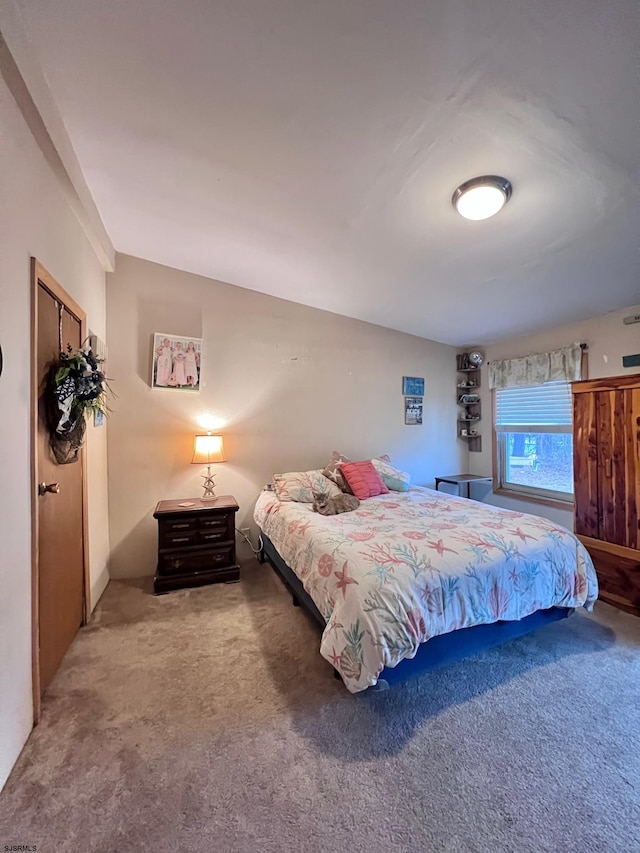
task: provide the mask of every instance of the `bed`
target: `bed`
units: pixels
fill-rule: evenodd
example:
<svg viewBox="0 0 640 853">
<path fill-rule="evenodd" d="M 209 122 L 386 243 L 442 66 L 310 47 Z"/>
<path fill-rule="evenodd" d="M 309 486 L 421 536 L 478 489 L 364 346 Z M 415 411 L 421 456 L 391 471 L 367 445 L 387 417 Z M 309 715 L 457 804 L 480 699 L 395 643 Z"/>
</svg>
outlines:
<svg viewBox="0 0 640 853">
<path fill-rule="evenodd" d="M 320 654 L 331 663 L 351 692 L 357 693 L 380 683 L 385 685 L 502 642 L 569 615 L 577 606 L 591 609 L 598 593 L 595 571 L 587 551 L 572 533 L 544 518 L 497 508 L 421 487 L 413 487 L 406 492 L 385 494 L 362 502 L 356 511 L 328 517 L 313 512 L 310 504 L 280 500 L 273 491 L 261 493 L 253 515 L 263 535 L 263 553 L 294 594 L 294 601 L 304 604 L 323 626 Z"/>
</svg>

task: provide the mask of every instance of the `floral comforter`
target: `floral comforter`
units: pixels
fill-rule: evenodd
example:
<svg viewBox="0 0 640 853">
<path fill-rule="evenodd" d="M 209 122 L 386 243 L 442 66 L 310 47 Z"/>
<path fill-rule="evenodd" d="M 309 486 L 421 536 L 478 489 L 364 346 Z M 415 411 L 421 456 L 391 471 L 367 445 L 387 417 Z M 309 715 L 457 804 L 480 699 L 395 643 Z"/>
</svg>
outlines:
<svg viewBox="0 0 640 853">
<path fill-rule="evenodd" d="M 405 493 L 392 493 L 363 501 L 357 511 L 326 518 L 312 511 L 310 504 L 280 501 L 273 492 L 263 491 L 256 505 L 254 519 L 299 578 L 327 622 L 319 651 L 341 674 L 348 689 L 355 693 L 375 684 L 382 669 L 416 654 L 419 645 L 432 637 L 470 626 L 505 620 L 518 620 L 538 610 L 558 606 L 591 608 L 598 595 L 597 579 L 590 557 L 578 539 L 566 529 L 538 516 L 500 509 L 415 486 Z"/>
</svg>

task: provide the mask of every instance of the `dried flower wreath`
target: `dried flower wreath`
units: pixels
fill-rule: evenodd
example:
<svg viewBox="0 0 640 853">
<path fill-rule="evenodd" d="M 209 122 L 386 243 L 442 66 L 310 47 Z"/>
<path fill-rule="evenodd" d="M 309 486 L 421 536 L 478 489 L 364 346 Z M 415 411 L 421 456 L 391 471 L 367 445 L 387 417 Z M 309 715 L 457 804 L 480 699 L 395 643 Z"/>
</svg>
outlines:
<svg viewBox="0 0 640 853">
<path fill-rule="evenodd" d="M 100 367 L 103 360 L 95 356 L 89 346 L 84 346 L 75 351 L 69 344 L 66 352 L 61 352 L 58 361 L 51 367 L 51 401 L 55 404 L 50 407 L 51 433 L 51 447 L 57 462 L 61 464 L 67 464 L 76 460 L 83 441 L 86 427 L 86 416 L 99 412 L 107 414 L 106 393 L 108 389 L 107 380 Z"/>
</svg>

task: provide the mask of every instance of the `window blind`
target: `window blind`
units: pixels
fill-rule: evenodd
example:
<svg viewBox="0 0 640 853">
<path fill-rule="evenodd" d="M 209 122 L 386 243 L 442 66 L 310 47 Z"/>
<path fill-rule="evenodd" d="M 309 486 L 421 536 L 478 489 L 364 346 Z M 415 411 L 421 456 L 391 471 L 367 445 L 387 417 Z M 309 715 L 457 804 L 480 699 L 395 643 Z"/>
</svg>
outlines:
<svg viewBox="0 0 640 853">
<path fill-rule="evenodd" d="M 569 383 L 562 381 L 554 381 L 538 386 L 523 388 L 496 389 L 495 426 L 497 432 L 560 432 L 567 433 L 572 431 L 572 397 Z"/>
</svg>

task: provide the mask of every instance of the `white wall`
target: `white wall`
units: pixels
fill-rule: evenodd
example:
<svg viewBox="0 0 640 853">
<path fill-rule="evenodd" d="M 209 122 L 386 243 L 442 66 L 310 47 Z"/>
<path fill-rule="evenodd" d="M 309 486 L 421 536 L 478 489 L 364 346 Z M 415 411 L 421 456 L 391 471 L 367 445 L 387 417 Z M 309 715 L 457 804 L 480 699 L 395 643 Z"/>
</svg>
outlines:
<svg viewBox="0 0 640 853">
<path fill-rule="evenodd" d="M 588 378 L 598 378 L 640 372 L 640 368 L 622 368 L 622 356 L 640 352 L 640 324 L 625 326 L 622 321 L 625 316 L 640 313 L 640 304 L 625 309 L 609 313 L 589 320 L 548 329 L 536 334 L 502 341 L 484 348 L 485 361 L 516 357 L 563 347 L 574 342 L 588 343 Z M 469 470 L 474 473 L 490 476 L 492 472 L 491 411 L 491 393 L 487 387 L 487 370 L 483 368 L 481 395 L 483 416 L 483 452 L 469 454 Z M 573 508 L 559 509 L 521 499 L 494 494 L 487 497 L 487 501 L 498 506 L 544 516 L 573 530 Z"/>
<path fill-rule="evenodd" d="M 190 466 L 197 413 L 206 410 L 229 419 L 224 431 L 228 462 L 218 466 L 218 494 L 233 494 L 239 502 L 238 526 L 249 525 L 258 493 L 275 471 L 323 468 L 334 449 L 357 459 L 388 452 L 396 464 L 412 473 L 415 483 L 432 484 L 435 475 L 457 472 L 466 465 L 466 447 L 455 439 L 455 350 L 451 347 L 118 254 L 115 273 L 107 277 L 108 334 L 111 342 L 109 369 L 116 398 L 109 433 L 110 532 L 112 548 L 111 577 L 133 576 L 154 573 L 157 550 L 157 532 L 152 513 L 158 500 L 201 495 L 200 467 Z M 199 394 L 149 387 L 152 332 L 164 332 L 204 338 L 203 381 L 207 384 Z M 402 375 L 423 376 L 426 381 L 424 425 L 404 426 Z"/>
<path fill-rule="evenodd" d="M 4 355 L 4 371 L 0 379 L 0 447 L 1 459 L 0 518 L 2 546 L 0 550 L 0 788 L 4 783 L 32 727 L 31 647 L 30 414 L 30 256 L 35 256 L 86 312 L 89 326 L 105 339 L 105 274 L 6 86 L 0 76 L 0 341 Z M 94 605 L 107 584 L 108 536 L 108 495 L 106 481 L 106 428 L 96 429 L 90 426 L 87 432 L 91 598 Z"/>
</svg>

